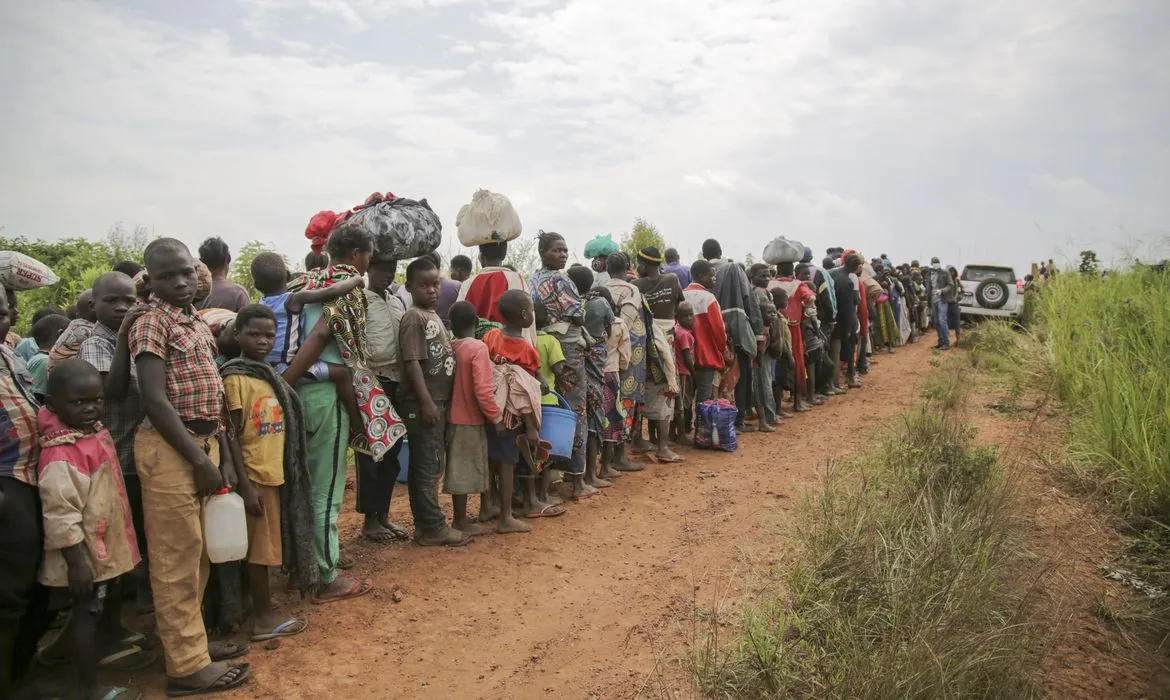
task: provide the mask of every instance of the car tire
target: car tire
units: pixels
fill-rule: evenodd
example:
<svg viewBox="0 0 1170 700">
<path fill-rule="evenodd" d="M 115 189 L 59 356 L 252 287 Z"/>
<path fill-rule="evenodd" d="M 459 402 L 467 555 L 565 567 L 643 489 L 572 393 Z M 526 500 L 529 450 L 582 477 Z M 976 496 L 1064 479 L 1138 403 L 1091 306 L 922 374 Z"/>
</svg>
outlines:
<svg viewBox="0 0 1170 700">
<path fill-rule="evenodd" d="M 994 278 L 985 280 L 979 284 L 975 291 L 975 300 L 981 307 L 994 310 L 1000 309 L 1007 304 L 1009 297 L 1009 291 L 1006 284 L 999 280 Z"/>
</svg>

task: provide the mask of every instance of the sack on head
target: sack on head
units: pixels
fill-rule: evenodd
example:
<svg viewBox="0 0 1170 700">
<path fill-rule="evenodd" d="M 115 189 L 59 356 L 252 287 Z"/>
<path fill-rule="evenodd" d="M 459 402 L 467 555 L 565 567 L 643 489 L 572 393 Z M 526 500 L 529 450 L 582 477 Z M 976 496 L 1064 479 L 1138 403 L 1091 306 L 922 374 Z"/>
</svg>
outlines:
<svg viewBox="0 0 1170 700">
<path fill-rule="evenodd" d="M 590 260 L 600 257 L 606 257 L 617 253 L 620 249 L 618 244 L 613 239 L 611 234 L 597 235 L 587 243 L 584 249 L 584 256 Z"/>
<path fill-rule="evenodd" d="M 504 195 L 481 189 L 474 194 L 470 203 L 461 207 L 456 218 L 456 223 L 459 241 L 463 246 L 470 247 L 493 243 L 512 241 L 522 234 L 522 224 L 510 200 Z"/>
<path fill-rule="evenodd" d="M 55 284 L 59 281 L 59 277 L 46 265 L 24 254 L 14 251 L 0 251 L 0 283 L 8 290 L 22 291 L 34 289 Z"/>
<path fill-rule="evenodd" d="M 433 251 L 441 244 L 442 226 L 438 216 L 430 207 L 425 199 L 417 201 L 403 198 L 395 198 L 382 201 L 357 209 L 342 222 L 335 225 L 334 232 L 349 227 L 356 227 L 366 231 L 373 236 L 377 255 L 402 260 L 420 257 Z"/>
<path fill-rule="evenodd" d="M 767 244 L 763 251 L 763 259 L 767 264 L 776 265 L 783 263 L 796 263 L 804 256 L 805 247 L 801 242 L 789 240 L 781 235 Z"/>
</svg>

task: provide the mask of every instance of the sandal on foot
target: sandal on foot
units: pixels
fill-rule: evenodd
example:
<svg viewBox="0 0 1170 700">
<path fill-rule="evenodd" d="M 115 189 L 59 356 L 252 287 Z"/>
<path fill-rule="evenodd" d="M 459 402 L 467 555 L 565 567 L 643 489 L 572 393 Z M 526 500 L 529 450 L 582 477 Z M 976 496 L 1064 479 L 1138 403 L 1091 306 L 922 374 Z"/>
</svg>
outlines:
<svg viewBox="0 0 1170 700">
<path fill-rule="evenodd" d="M 465 546 L 471 543 L 473 538 L 457 530 L 447 528 L 442 534 L 440 539 L 427 540 L 424 536 L 418 535 L 415 537 L 414 542 L 417 546 L 428 547 L 446 546 L 449 547 L 460 547 Z"/>
<path fill-rule="evenodd" d="M 289 619 L 277 625 L 269 633 L 256 634 L 252 634 L 251 641 L 256 642 L 266 641 L 279 638 L 295 636 L 303 632 L 307 629 L 307 621 L 294 618 Z"/>
<path fill-rule="evenodd" d="M 355 563 L 353 559 L 344 554 L 341 554 L 336 565 L 336 569 L 347 570 L 354 568 Z"/>
<path fill-rule="evenodd" d="M 322 605 L 346 600 L 363 596 L 371 591 L 374 587 L 373 582 L 368 579 L 354 580 L 353 584 L 347 591 L 340 595 L 325 597 L 316 596 L 311 600 L 315 604 Z"/>
<path fill-rule="evenodd" d="M 167 683 L 166 693 L 168 697 L 185 697 L 212 694 L 234 689 L 244 684 L 250 677 L 251 668 L 249 663 L 230 666 L 227 671 L 210 684 L 199 688 L 178 685 L 171 681 Z"/>
<path fill-rule="evenodd" d="M 528 513 L 524 517 L 531 518 L 557 517 L 565 514 L 566 511 L 564 507 L 560 505 L 547 505 L 538 512 Z"/>
<path fill-rule="evenodd" d="M 142 696 L 141 692 L 124 687 L 111 687 L 104 694 L 98 695 L 82 695 L 87 700 L 95 699 L 98 700 L 139 700 Z"/>
<path fill-rule="evenodd" d="M 379 544 L 390 544 L 401 539 L 394 533 L 392 531 L 386 530 L 387 531 L 369 534 L 363 532 L 361 536 L 365 540 Z"/>
<path fill-rule="evenodd" d="M 245 644 L 240 644 L 233 642 L 209 642 L 208 647 L 208 652 L 209 656 L 213 662 L 218 662 L 229 661 L 247 655 L 251 648 Z"/>
<path fill-rule="evenodd" d="M 389 522 L 384 525 L 385 529 L 392 533 L 397 540 L 404 541 L 410 538 L 409 532 L 405 528 L 395 523 Z"/>
</svg>

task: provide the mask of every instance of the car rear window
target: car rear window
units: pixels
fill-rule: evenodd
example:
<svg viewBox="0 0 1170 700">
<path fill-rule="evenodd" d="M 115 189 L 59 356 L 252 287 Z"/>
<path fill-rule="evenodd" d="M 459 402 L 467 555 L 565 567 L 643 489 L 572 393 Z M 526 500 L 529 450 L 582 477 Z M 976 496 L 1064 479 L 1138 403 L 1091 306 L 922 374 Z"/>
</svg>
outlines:
<svg viewBox="0 0 1170 700">
<path fill-rule="evenodd" d="M 1014 285 L 1016 282 L 1016 277 L 1014 272 L 1011 268 L 1001 267 L 979 266 L 969 266 L 964 268 L 961 275 L 961 279 L 965 281 L 981 282 L 985 280 L 993 278 L 998 279 L 1008 285 Z"/>
</svg>

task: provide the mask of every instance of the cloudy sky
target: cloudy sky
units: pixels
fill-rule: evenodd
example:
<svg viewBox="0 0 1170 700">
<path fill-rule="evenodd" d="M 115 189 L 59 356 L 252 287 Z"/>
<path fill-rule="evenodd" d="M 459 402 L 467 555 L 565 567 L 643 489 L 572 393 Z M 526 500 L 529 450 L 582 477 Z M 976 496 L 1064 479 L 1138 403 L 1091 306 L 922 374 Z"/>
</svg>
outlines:
<svg viewBox="0 0 1170 700">
<path fill-rule="evenodd" d="M 313 212 L 348 207 L 376 189 L 430 200 L 453 235 L 455 213 L 479 186 L 512 196 L 528 231 L 557 230 L 579 251 L 594 234 L 627 231 L 635 216 L 648 218 L 689 258 L 707 237 L 719 238 L 729 255 L 757 254 L 778 233 L 800 239 L 819 251 L 838 244 L 901 260 L 937 254 L 954 263 L 1072 257 L 1085 246 L 1112 260 L 1127 252 L 1166 254 L 1170 228 L 1170 4 L 1162 0 L 371 0 L 41 0 L 0 2 L 0 154 L 0 222 L 4 235 L 100 237 L 117 220 L 195 243 L 216 233 L 233 245 L 264 239 L 297 260 L 307 251 L 302 229 Z"/>
</svg>

